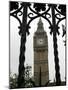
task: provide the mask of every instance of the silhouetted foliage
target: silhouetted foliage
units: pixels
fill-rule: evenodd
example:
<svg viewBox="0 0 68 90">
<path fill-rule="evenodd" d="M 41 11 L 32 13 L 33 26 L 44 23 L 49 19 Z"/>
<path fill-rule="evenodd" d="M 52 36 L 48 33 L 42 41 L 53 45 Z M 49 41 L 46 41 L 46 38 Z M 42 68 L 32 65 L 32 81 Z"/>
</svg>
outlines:
<svg viewBox="0 0 68 90">
<path fill-rule="evenodd" d="M 62 14 L 65 15 L 66 15 L 66 5 L 59 5 L 58 9 L 60 9 Z"/>
<path fill-rule="evenodd" d="M 26 88 L 30 87 L 34 87 L 34 81 L 32 80 L 31 73 L 32 75 L 31 71 L 32 67 L 27 65 L 25 68 L 25 87 L 28 87 Z"/>
<path fill-rule="evenodd" d="M 33 6 L 37 12 L 44 11 L 46 10 L 46 4 L 34 3 L 34 6 Z"/>
<path fill-rule="evenodd" d="M 18 9 L 19 5 L 19 3 L 17 2 L 12 2 L 11 0 L 10 5 L 10 11 L 15 10 L 13 9 Z"/>
<path fill-rule="evenodd" d="M 31 72 L 32 67 L 30 66 L 26 66 L 25 69 L 25 78 L 29 79 L 30 78 Z"/>
<path fill-rule="evenodd" d="M 31 78 L 27 80 L 26 78 L 25 83 L 25 87 L 27 88 L 36 86 L 35 85 L 35 84 L 33 80 L 32 79 L 32 78 Z"/>
<path fill-rule="evenodd" d="M 24 83 L 24 87 L 28 87 L 26 88 L 30 87 L 34 87 L 35 85 L 33 79 L 31 75 L 31 68 L 33 67 L 29 66 L 26 66 L 25 68 L 25 72 L 24 79 L 25 79 Z M 11 75 L 10 73 L 10 82 L 9 80 L 10 87 L 11 89 L 18 88 L 18 81 L 17 83 L 18 78 L 17 74 L 16 74 Z M 22 84 L 22 86 L 23 86 L 23 85 Z"/>
<path fill-rule="evenodd" d="M 10 80 L 9 84 L 11 85 L 9 85 L 11 89 L 17 88 L 17 78 L 18 78 L 17 74 L 16 74 L 11 75 L 10 73 Z"/>
</svg>

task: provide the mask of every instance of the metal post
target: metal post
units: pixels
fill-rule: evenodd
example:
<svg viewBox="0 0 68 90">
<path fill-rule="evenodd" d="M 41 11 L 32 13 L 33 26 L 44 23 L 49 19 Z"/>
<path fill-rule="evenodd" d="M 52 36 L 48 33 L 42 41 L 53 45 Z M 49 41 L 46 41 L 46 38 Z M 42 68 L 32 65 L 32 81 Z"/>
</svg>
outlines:
<svg viewBox="0 0 68 90">
<path fill-rule="evenodd" d="M 21 43 L 20 50 L 19 63 L 19 69 L 18 82 L 18 88 L 24 87 L 24 80 L 25 82 L 24 77 L 24 73 L 25 69 L 24 65 L 25 59 L 25 50 L 26 36 L 26 32 L 27 18 L 27 7 L 26 3 L 24 3 L 23 8 L 23 17 L 22 21 L 21 30 L 19 33 L 21 36 Z"/>
<path fill-rule="evenodd" d="M 58 51 L 57 47 L 58 49 L 57 42 L 57 30 L 58 26 L 56 26 L 55 13 L 54 5 L 51 6 L 52 15 L 52 19 L 53 31 L 53 40 L 54 52 L 54 56 L 55 66 L 55 70 L 56 80 L 56 84 L 57 86 L 61 84 L 60 74 L 59 70 L 60 72 L 59 64 Z"/>
</svg>

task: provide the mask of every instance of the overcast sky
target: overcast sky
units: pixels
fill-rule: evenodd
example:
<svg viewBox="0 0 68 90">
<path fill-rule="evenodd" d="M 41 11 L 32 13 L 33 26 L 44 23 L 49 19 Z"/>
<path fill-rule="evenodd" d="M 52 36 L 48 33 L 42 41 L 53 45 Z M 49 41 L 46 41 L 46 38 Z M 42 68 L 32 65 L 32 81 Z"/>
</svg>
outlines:
<svg viewBox="0 0 68 90">
<path fill-rule="evenodd" d="M 18 21 L 14 18 L 12 17 L 10 17 L 10 69 L 12 73 L 18 73 L 19 58 L 20 50 L 20 37 L 18 33 L 19 31 L 18 27 L 19 25 Z M 53 41 L 53 37 L 54 36 L 50 35 L 50 29 L 48 28 L 49 26 L 48 22 L 42 18 L 41 17 L 43 24 L 45 32 L 46 31 L 48 38 L 48 57 L 49 71 L 49 78 L 52 82 L 54 80 L 55 76 L 55 69 L 54 60 L 54 56 Z M 32 75 L 33 73 L 34 60 L 33 56 L 34 58 L 33 43 L 33 39 L 34 33 L 37 29 L 37 24 L 39 20 L 39 18 L 35 19 L 35 20 L 31 22 L 30 27 L 31 25 L 30 34 L 31 35 L 27 36 L 26 48 L 25 57 L 26 57 L 25 60 L 25 65 L 27 64 L 32 66 Z M 65 80 L 65 47 L 63 41 L 65 38 L 66 37 L 62 38 L 62 26 L 61 28 L 62 22 L 65 26 L 65 20 L 64 20 L 60 23 L 59 27 L 60 26 L 59 32 L 60 30 L 60 35 L 58 36 L 57 34 L 58 41 L 57 39 L 58 47 L 58 52 L 59 62 L 60 68 L 61 80 Z"/>
</svg>

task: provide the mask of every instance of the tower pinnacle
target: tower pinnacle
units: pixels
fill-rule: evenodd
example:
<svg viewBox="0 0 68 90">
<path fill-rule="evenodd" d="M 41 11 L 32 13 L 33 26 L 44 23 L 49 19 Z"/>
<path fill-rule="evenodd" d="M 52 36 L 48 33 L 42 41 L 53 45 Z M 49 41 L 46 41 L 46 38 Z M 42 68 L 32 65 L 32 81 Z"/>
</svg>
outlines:
<svg viewBox="0 0 68 90">
<path fill-rule="evenodd" d="M 41 16 L 38 23 L 38 25 L 42 25 L 41 24 L 43 25 L 42 21 Z"/>
<path fill-rule="evenodd" d="M 42 20 L 40 17 L 38 24 L 37 31 L 40 32 L 44 31 Z"/>
</svg>

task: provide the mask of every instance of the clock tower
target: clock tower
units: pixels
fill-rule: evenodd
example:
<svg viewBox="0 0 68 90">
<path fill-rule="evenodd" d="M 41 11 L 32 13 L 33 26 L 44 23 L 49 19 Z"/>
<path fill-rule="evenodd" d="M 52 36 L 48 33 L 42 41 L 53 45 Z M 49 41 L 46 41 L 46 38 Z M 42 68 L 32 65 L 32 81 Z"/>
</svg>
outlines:
<svg viewBox="0 0 68 90">
<path fill-rule="evenodd" d="M 46 32 L 44 31 L 43 24 L 41 19 L 40 17 L 38 24 L 37 30 L 34 34 L 34 39 L 33 37 L 34 41 L 33 40 L 34 44 L 34 77 L 35 85 L 38 86 L 45 86 L 46 84 L 49 80 L 49 76 L 48 63 L 48 41 Z"/>
</svg>

